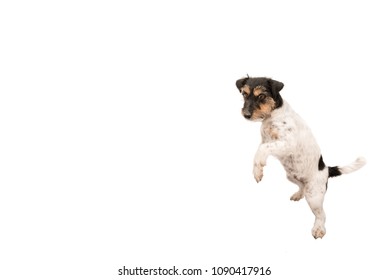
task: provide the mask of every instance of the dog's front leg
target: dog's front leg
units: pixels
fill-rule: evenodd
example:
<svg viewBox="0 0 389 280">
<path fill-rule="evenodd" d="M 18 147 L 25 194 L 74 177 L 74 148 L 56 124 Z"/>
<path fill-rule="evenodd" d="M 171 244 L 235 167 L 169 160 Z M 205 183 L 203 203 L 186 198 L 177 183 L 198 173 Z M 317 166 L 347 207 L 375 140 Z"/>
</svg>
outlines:
<svg viewBox="0 0 389 280">
<path fill-rule="evenodd" d="M 283 154 L 286 144 L 284 141 L 273 141 L 275 142 L 263 143 L 261 144 L 258 149 L 255 155 L 254 161 L 253 174 L 255 179 L 257 183 L 262 180 L 263 174 L 263 168 L 266 164 L 267 159 L 269 155 L 274 155 Z"/>
</svg>

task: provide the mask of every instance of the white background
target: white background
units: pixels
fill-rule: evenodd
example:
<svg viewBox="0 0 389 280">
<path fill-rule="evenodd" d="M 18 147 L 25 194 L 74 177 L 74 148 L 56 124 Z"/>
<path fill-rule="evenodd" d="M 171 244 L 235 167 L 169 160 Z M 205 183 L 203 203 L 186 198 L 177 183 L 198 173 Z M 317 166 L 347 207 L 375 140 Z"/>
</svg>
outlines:
<svg viewBox="0 0 389 280">
<path fill-rule="evenodd" d="M 2 1 L 0 5 L 0 252 L 0 279 L 147 279 L 143 277 L 117 276 L 120 267 L 169 267 L 210 269 L 214 266 L 271 266 L 272 275 L 263 279 L 387 279 L 388 228 L 387 133 L 388 111 L 387 107 L 389 55 L 387 4 L 383 1 L 153 1 Z M 289 198 L 298 188 L 287 181 L 281 165 L 275 159 L 269 159 L 263 181 L 257 184 L 251 174 L 253 157 L 260 140 L 259 123 L 248 122 L 240 114 L 242 100 L 234 81 L 246 75 L 271 77 L 286 84 L 281 94 L 311 127 L 321 147 L 327 165 L 345 165 L 359 156 L 365 156 L 369 163 L 358 172 L 330 180 L 325 202 L 327 235 L 321 240 L 314 240 L 311 233 L 314 217 L 305 201 L 291 202 Z M 209 279 L 225 277 L 201 276 L 175 279 Z M 256 277 L 235 276 L 234 279 L 252 279 Z"/>
</svg>

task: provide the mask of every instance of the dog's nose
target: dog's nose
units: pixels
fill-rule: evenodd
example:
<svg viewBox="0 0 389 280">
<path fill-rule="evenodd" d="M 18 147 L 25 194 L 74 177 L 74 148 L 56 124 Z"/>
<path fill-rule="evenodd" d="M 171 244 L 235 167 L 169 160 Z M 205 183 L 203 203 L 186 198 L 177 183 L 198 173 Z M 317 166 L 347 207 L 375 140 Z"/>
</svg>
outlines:
<svg viewBox="0 0 389 280">
<path fill-rule="evenodd" d="M 244 113 L 243 115 L 246 119 L 250 119 L 251 118 L 251 114 L 247 113 Z"/>
</svg>

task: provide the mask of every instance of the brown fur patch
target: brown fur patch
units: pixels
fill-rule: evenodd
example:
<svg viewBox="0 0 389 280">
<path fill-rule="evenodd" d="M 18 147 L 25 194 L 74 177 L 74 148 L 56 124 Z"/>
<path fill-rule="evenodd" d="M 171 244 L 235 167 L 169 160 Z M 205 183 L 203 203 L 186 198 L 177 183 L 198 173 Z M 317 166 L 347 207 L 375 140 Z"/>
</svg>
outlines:
<svg viewBox="0 0 389 280">
<path fill-rule="evenodd" d="M 253 111 L 252 118 L 253 120 L 258 119 L 264 119 L 270 116 L 271 112 L 274 110 L 275 106 L 275 102 L 271 97 L 267 97 L 265 100 L 265 103 L 259 105 L 261 106 Z"/>
<path fill-rule="evenodd" d="M 265 92 L 266 90 L 266 88 L 262 86 L 259 86 L 255 87 L 253 92 L 255 96 L 259 96 L 260 94 Z"/>
<path fill-rule="evenodd" d="M 266 129 L 265 132 L 268 136 L 269 135 L 272 140 L 278 140 L 279 138 L 278 129 L 272 125 Z"/>
<path fill-rule="evenodd" d="M 244 85 L 241 89 L 242 91 L 248 95 L 250 94 L 250 87 L 248 85 Z"/>
</svg>

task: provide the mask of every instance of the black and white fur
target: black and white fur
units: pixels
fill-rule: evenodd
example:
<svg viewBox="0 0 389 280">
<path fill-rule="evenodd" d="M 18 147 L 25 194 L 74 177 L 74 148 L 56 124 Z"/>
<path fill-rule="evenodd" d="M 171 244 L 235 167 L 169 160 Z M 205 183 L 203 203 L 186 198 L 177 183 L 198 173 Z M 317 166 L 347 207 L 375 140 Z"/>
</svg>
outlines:
<svg viewBox="0 0 389 280">
<path fill-rule="evenodd" d="M 297 201 L 305 197 L 316 218 L 312 230 L 313 238 L 321 238 L 326 234 L 325 223 L 326 216 L 322 206 L 327 188 L 328 178 L 356 171 L 365 164 L 365 159 L 361 157 L 350 164 L 342 167 L 329 167 L 324 164 L 320 149 L 311 131 L 304 121 L 278 93 L 284 87 L 283 83 L 267 78 L 253 78 L 247 77 L 237 81 L 236 85 L 243 95 L 245 102 L 241 112 L 247 120 L 262 121 L 261 131 L 262 141 L 255 155 L 253 172 L 256 182 L 261 181 L 268 156 L 271 155 L 279 159 L 285 170 L 288 179 L 299 187 L 298 191 L 291 196 L 290 200 Z"/>
</svg>

